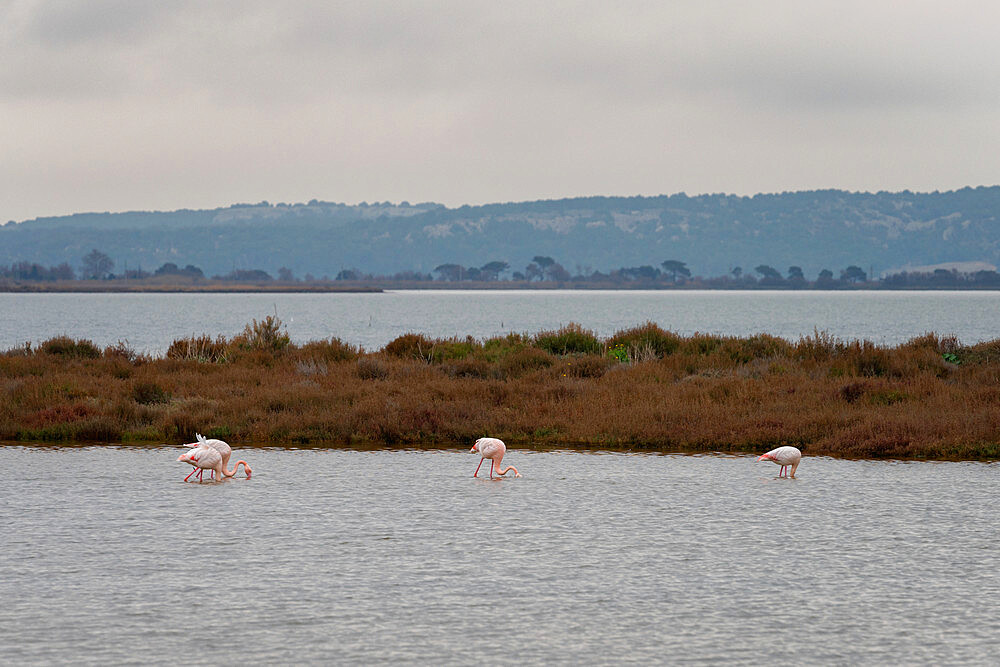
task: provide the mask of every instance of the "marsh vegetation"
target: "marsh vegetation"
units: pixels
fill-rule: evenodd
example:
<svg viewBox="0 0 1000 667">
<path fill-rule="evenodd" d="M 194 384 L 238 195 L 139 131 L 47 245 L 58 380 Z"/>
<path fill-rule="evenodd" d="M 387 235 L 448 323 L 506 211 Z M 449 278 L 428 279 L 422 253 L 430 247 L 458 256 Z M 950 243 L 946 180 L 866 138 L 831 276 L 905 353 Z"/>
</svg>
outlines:
<svg viewBox="0 0 1000 667">
<path fill-rule="evenodd" d="M 86 340 L 61 337 L 0 352 L 0 440 L 51 442 L 176 442 L 192 440 L 195 432 L 242 443 L 323 445 L 372 444 L 404 447 L 467 443 L 487 434 L 505 440 L 512 446 L 598 447 L 664 451 L 761 451 L 791 443 L 810 455 L 826 454 L 851 457 L 992 458 L 1000 456 L 1000 339 L 965 347 L 953 338 L 927 334 L 891 348 L 864 341 L 842 341 L 820 331 L 793 342 L 764 334 L 747 337 L 702 335 L 680 336 L 649 323 L 601 338 L 577 323 L 555 330 L 485 339 L 433 339 L 417 333 L 402 335 L 378 350 L 367 351 L 335 338 L 294 345 L 276 317 L 251 322 L 238 336 L 177 338 L 162 358 L 137 354 L 124 342 L 102 349 Z"/>
</svg>

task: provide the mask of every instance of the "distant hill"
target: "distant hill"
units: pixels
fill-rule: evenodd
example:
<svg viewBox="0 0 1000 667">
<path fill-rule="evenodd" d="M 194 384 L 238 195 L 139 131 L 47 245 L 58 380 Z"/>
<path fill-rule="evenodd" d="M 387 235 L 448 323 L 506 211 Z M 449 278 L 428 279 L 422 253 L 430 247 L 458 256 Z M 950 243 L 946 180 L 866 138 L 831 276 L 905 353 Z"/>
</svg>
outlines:
<svg viewBox="0 0 1000 667">
<path fill-rule="evenodd" d="M 274 275 L 279 267 L 288 267 L 297 275 L 334 276 L 344 268 L 384 275 L 407 270 L 427 272 L 446 262 L 476 267 L 498 259 L 521 271 L 538 254 L 552 257 L 572 273 L 659 264 L 668 258 L 686 262 L 694 275 L 719 276 L 740 265 L 746 273 L 763 263 L 785 273 L 790 265 L 801 266 L 809 278 L 823 269 L 836 271 L 852 264 L 878 273 L 887 269 L 964 262 L 1000 263 L 1000 185 L 930 193 L 897 192 L 859 193 L 831 190 L 741 196 L 723 195 L 632 197 L 592 197 L 450 208 L 437 204 L 382 203 L 351 205 L 312 201 L 307 204 L 240 204 L 221 209 L 165 212 L 92 213 L 37 219 L 0 226 L 0 265 L 24 260 L 52 266 L 65 261 L 78 268 L 84 255 L 96 248 L 110 256 L 119 271 L 124 265 L 152 270 L 167 262 L 201 267 L 207 275 L 227 273 L 235 269 L 262 269 Z"/>
</svg>

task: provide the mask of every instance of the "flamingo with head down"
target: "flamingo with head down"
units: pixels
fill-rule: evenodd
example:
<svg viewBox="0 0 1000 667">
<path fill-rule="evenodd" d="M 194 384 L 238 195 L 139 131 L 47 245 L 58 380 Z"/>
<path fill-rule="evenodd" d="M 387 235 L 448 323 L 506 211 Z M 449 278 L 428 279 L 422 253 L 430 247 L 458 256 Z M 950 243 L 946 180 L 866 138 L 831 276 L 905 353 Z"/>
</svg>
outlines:
<svg viewBox="0 0 1000 667">
<path fill-rule="evenodd" d="M 205 470 L 210 470 L 217 474 L 217 479 L 233 477 L 238 472 L 240 464 L 244 466 L 247 479 L 251 478 L 252 470 L 245 460 L 238 461 L 232 470 L 227 470 L 223 463 L 223 456 L 215 449 L 207 445 L 202 444 L 179 456 L 177 460 L 191 465 L 195 468 L 183 481 L 187 481 L 196 472 L 201 473 Z M 202 479 L 199 474 L 199 482 Z"/>
<path fill-rule="evenodd" d="M 509 466 L 505 469 L 501 468 L 503 458 L 506 451 L 506 447 L 503 441 L 495 438 L 480 438 L 475 443 L 470 451 L 480 453 L 481 457 L 481 461 L 474 474 L 476 478 L 480 468 L 484 460 L 488 458 L 491 460 L 491 465 L 490 478 L 493 478 L 494 465 L 497 468 L 498 475 L 502 476 L 512 469 L 516 478 L 521 476 L 514 466 Z"/>
<path fill-rule="evenodd" d="M 779 473 L 779 477 L 786 475 L 786 468 L 790 468 L 790 472 L 787 476 L 791 478 L 795 478 L 795 472 L 801 459 L 801 452 L 798 448 L 791 446 L 783 446 L 772 450 L 762 455 L 756 459 L 757 461 L 766 460 L 771 461 L 781 466 Z"/>
<path fill-rule="evenodd" d="M 201 446 L 207 446 L 217 451 L 222 457 L 222 464 L 223 468 L 227 468 L 232 452 L 230 445 L 224 441 L 217 439 L 207 439 L 199 433 L 196 433 L 196 442 L 192 443 L 187 443 L 183 446 L 194 448 Z M 204 469 L 199 469 L 191 473 L 197 472 L 200 482 Z M 214 469 L 211 474 L 213 480 L 214 478 Z"/>
</svg>

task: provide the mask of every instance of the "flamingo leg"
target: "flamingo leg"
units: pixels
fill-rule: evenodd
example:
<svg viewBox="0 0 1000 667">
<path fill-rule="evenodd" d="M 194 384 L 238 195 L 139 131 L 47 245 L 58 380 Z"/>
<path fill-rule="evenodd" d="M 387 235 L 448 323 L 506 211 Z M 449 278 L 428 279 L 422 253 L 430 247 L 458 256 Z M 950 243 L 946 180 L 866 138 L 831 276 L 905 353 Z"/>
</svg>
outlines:
<svg viewBox="0 0 1000 667">
<path fill-rule="evenodd" d="M 193 468 L 189 475 L 185 477 L 183 481 L 187 482 L 190 477 L 195 474 L 198 470 L 197 468 Z"/>
<path fill-rule="evenodd" d="M 198 477 L 199 483 L 202 482 L 202 478 L 204 470 L 205 469 L 199 469 L 198 473 Z"/>
<path fill-rule="evenodd" d="M 491 461 L 491 465 L 490 478 L 493 479 L 494 464 L 495 462 L 492 458 Z"/>
<path fill-rule="evenodd" d="M 482 464 L 485 459 L 483 458 L 482 457 L 479 466 L 477 466 L 477 468 L 474 474 L 474 477 L 477 477 L 477 475 Z"/>
</svg>

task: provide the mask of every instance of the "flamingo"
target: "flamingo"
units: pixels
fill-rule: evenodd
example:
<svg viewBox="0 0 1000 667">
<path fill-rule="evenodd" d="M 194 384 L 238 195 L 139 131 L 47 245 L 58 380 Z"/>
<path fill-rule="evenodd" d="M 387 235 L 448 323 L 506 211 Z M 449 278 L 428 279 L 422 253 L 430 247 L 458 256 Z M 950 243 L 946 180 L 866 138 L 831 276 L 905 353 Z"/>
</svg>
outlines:
<svg viewBox="0 0 1000 667">
<path fill-rule="evenodd" d="M 505 469 L 501 469 L 502 461 L 506 451 L 506 447 L 503 441 L 495 438 L 480 438 L 475 443 L 470 451 L 480 453 L 482 458 L 474 474 L 476 478 L 483 461 L 487 458 L 491 459 L 491 465 L 490 478 L 493 479 L 493 471 L 495 466 L 499 476 L 505 475 L 508 471 L 513 470 L 516 478 L 521 476 L 515 467 L 509 466 Z"/>
<path fill-rule="evenodd" d="M 783 446 L 772 450 L 762 455 L 756 459 L 757 461 L 768 460 L 780 465 L 779 477 L 786 475 L 786 468 L 790 467 L 790 472 L 787 476 L 794 478 L 796 470 L 801 458 L 801 452 L 798 448 L 791 446 Z"/>
<path fill-rule="evenodd" d="M 201 446 L 207 446 L 217 451 L 222 457 L 222 464 L 223 468 L 227 468 L 231 456 L 232 450 L 229 444 L 219 439 L 207 439 L 199 433 L 196 433 L 196 443 L 186 443 L 184 446 L 194 448 Z M 200 482 L 203 473 L 203 469 L 197 470 Z M 211 474 L 214 480 L 214 469 Z"/>
<path fill-rule="evenodd" d="M 206 468 L 217 473 L 220 480 L 224 477 L 232 477 L 237 473 L 239 466 L 243 465 L 247 478 L 251 478 L 252 470 L 245 460 L 238 461 L 232 470 L 227 470 L 223 463 L 223 456 L 215 449 L 206 445 L 200 445 L 177 457 L 177 461 L 189 463 L 195 468 L 183 481 L 187 481 L 195 472 L 203 472 Z"/>
</svg>

